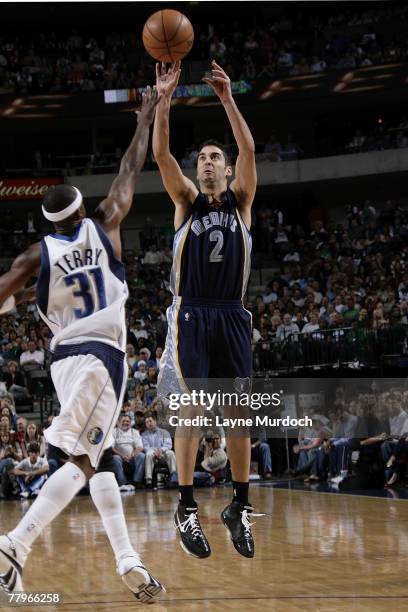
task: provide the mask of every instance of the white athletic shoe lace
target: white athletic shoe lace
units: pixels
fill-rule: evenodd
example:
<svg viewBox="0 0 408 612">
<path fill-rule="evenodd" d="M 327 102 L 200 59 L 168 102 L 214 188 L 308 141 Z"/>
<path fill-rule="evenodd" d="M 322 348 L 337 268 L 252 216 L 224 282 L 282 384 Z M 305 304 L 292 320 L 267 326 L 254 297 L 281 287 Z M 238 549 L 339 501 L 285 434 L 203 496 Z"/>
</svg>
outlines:
<svg viewBox="0 0 408 612">
<path fill-rule="evenodd" d="M 245 530 L 245 535 L 246 537 L 250 535 L 251 535 L 251 527 L 257 523 L 255 522 L 251 523 L 248 518 L 248 516 L 257 517 L 265 516 L 265 514 L 261 513 L 255 513 L 249 512 L 245 508 L 242 512 L 241 520 Z"/>
<path fill-rule="evenodd" d="M 191 512 L 186 520 L 182 522 L 179 522 L 179 527 L 181 532 L 185 533 L 189 528 L 191 532 L 194 539 L 200 536 L 201 531 L 196 512 Z"/>
</svg>

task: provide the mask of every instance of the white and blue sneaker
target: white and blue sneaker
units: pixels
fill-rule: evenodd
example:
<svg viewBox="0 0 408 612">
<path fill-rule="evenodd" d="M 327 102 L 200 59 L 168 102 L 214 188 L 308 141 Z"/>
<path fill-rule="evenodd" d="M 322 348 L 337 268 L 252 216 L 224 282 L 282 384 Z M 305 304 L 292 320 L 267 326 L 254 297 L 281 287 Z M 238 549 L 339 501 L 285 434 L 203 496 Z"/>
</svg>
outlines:
<svg viewBox="0 0 408 612">
<path fill-rule="evenodd" d="M 142 603 L 155 603 L 166 590 L 162 584 L 148 572 L 138 555 L 125 557 L 118 562 L 117 568 L 117 572 L 121 577 L 126 586 L 133 592 L 136 599 Z"/>
<path fill-rule="evenodd" d="M 12 593 L 16 591 L 23 591 L 22 574 L 23 566 L 26 556 L 19 552 L 20 547 L 7 535 L 0 536 L 0 590 L 7 593 Z"/>
</svg>

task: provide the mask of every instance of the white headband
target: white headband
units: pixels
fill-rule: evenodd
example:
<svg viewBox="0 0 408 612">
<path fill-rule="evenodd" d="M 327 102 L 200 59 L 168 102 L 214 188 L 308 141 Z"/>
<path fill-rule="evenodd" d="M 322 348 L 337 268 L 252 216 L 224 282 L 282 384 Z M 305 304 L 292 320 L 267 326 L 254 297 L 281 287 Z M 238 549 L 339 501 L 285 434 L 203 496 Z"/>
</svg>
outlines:
<svg viewBox="0 0 408 612">
<path fill-rule="evenodd" d="M 42 204 L 42 211 L 46 219 L 52 222 L 56 222 L 61 221 L 69 217 L 78 210 L 81 205 L 83 201 L 82 195 L 78 189 L 73 186 L 77 194 L 73 202 L 65 208 L 60 211 L 53 213 L 46 210 Z"/>
</svg>

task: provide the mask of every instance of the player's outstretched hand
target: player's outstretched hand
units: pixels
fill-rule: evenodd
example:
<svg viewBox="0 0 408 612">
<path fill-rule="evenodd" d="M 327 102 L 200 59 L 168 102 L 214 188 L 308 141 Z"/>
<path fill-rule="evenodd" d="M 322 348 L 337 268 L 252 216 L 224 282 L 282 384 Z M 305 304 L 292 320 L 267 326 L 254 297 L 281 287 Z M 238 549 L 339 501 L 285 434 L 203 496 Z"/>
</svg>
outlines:
<svg viewBox="0 0 408 612">
<path fill-rule="evenodd" d="M 154 119 L 155 111 L 157 105 L 160 99 L 160 97 L 156 87 L 151 88 L 148 86 L 146 90 L 142 95 L 142 105 L 140 110 L 136 111 L 138 118 L 138 122 L 144 121 L 150 125 Z"/>
<path fill-rule="evenodd" d="M 230 79 L 224 70 L 213 60 L 211 64 L 211 77 L 209 74 L 202 78 L 205 83 L 211 86 L 216 94 L 220 99 L 223 103 L 232 100 L 231 83 Z"/>
<path fill-rule="evenodd" d="M 172 96 L 177 86 L 181 72 L 181 62 L 180 61 L 170 64 L 170 66 L 166 71 L 166 63 L 156 63 L 156 85 L 159 95 L 170 99 Z"/>
</svg>

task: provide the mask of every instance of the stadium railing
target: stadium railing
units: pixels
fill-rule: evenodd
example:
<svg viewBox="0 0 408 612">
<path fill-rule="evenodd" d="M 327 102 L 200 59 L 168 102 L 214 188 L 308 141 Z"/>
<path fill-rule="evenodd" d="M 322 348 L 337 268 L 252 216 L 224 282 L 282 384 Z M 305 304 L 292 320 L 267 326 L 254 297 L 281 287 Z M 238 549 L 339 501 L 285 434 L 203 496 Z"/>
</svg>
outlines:
<svg viewBox="0 0 408 612">
<path fill-rule="evenodd" d="M 299 370 L 350 367 L 358 369 L 366 367 L 380 367 L 384 357 L 403 358 L 407 353 L 407 346 L 408 328 L 406 324 L 389 325 L 376 329 L 364 327 L 338 327 L 325 330 L 320 330 L 310 333 L 292 333 L 280 338 L 276 337 L 262 338 L 253 345 L 254 370 L 256 375 L 262 375 L 271 372 L 293 372 Z"/>
</svg>

